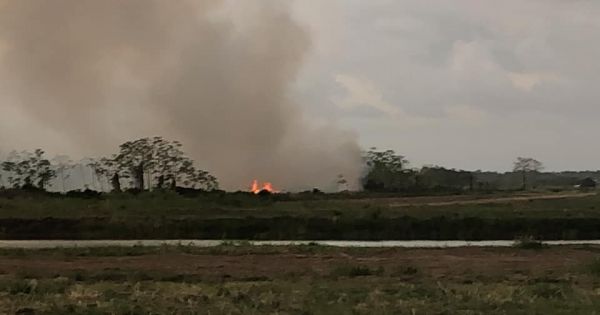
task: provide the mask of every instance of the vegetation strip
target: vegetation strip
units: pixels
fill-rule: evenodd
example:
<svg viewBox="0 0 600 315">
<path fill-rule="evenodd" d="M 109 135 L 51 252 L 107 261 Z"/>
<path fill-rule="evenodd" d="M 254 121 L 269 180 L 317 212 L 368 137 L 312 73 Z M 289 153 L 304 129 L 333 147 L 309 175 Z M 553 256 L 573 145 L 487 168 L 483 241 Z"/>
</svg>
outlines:
<svg viewBox="0 0 600 315">
<path fill-rule="evenodd" d="M 474 247 L 508 247 L 526 244 L 540 244 L 537 246 L 562 246 L 585 245 L 600 245 L 600 240 L 562 241 L 540 241 L 530 238 L 524 238 L 515 240 L 475 241 L 428 241 L 424 240 L 418 241 L 243 241 L 193 240 L 95 240 L 88 241 L 82 240 L 49 240 L 30 240 L 0 241 L 0 249 L 21 249 L 25 250 L 46 249 L 80 248 L 143 247 L 184 246 L 203 248 L 217 247 L 222 245 L 263 247 L 268 246 L 322 246 L 348 248 L 451 248 Z"/>
<path fill-rule="evenodd" d="M 540 199 L 531 196 L 526 201 L 521 199 L 491 204 L 455 204 L 432 207 L 429 203 L 477 200 L 488 198 L 510 198 L 510 195 L 486 196 L 479 195 L 423 197 L 375 198 L 371 195 L 358 195 L 353 199 L 344 194 L 321 195 L 317 194 L 256 195 L 248 193 L 232 193 L 208 192 L 184 195 L 166 191 L 145 192 L 134 196 L 126 193 L 89 196 L 67 197 L 44 193 L 15 191 L 0 192 L 0 240 L 96 240 L 111 239 L 134 240 L 141 239 L 168 240 L 191 239 L 303 240 L 360 240 L 365 241 L 388 240 L 511 240 L 526 235 L 545 240 L 589 240 L 600 239 L 600 196 L 592 195 L 574 198 Z M 413 203 L 410 207 L 389 207 L 398 202 Z"/>
</svg>

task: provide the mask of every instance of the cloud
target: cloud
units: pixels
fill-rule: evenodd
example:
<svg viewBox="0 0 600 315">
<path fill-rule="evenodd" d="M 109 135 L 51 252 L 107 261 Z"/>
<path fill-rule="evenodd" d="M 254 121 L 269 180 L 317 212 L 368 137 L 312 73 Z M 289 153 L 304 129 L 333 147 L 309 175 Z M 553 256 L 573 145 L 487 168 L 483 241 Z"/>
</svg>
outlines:
<svg viewBox="0 0 600 315">
<path fill-rule="evenodd" d="M 482 43 L 475 41 L 467 42 L 462 40 L 458 40 L 453 43 L 450 60 L 450 69 L 455 72 L 460 73 L 470 74 L 474 73 L 487 75 L 492 73 L 502 71 L 501 67 L 494 60 L 494 58 L 487 47 Z"/>
<path fill-rule="evenodd" d="M 525 73 L 509 72 L 508 76 L 512 83 L 515 88 L 525 91 L 529 92 L 534 88 L 548 81 L 555 81 L 559 79 L 557 75 L 552 74 L 536 73 Z"/>
<path fill-rule="evenodd" d="M 381 92 L 372 82 L 349 75 L 343 74 L 339 74 L 335 76 L 335 80 L 340 86 L 344 88 L 347 94 L 343 99 L 334 101 L 336 104 L 342 108 L 350 108 L 362 106 L 373 108 L 382 113 L 395 116 L 401 113 L 400 109 L 385 101 Z"/>
<path fill-rule="evenodd" d="M 340 53 L 333 56 L 311 56 L 312 64 L 318 64 L 320 69 L 300 78 L 302 88 L 311 91 L 312 99 L 327 98 L 332 106 L 315 109 L 341 118 L 345 125 L 357 129 L 363 146 L 391 147 L 417 160 L 458 167 L 504 169 L 517 154 L 535 156 L 547 163 L 549 169 L 599 169 L 600 149 L 589 147 L 600 128 L 595 118 L 600 116 L 600 89 L 596 88 L 600 80 L 600 43 L 595 39 L 600 31 L 600 1 L 527 1 L 511 0 L 489 3 L 476 0 L 438 1 L 436 5 L 418 0 L 372 0 L 336 0 L 340 10 L 329 14 L 343 17 L 343 32 L 339 35 Z M 449 143 L 461 148 L 453 150 Z"/>
<path fill-rule="evenodd" d="M 343 97 L 334 97 L 331 101 L 344 110 L 351 110 L 362 107 L 372 109 L 376 111 L 384 117 L 404 125 L 417 126 L 433 126 L 449 122 L 464 125 L 474 125 L 481 126 L 489 116 L 482 110 L 473 106 L 463 105 L 449 105 L 444 108 L 444 115 L 436 117 L 430 117 L 408 114 L 399 106 L 389 103 L 384 97 L 381 90 L 371 81 L 366 79 L 346 74 L 339 74 L 335 76 L 335 80 L 343 89 L 345 93 Z"/>
<path fill-rule="evenodd" d="M 370 80 L 346 74 L 339 74 L 335 76 L 335 82 L 344 90 L 344 95 L 340 97 L 332 97 L 332 102 L 342 109 L 348 111 L 362 108 L 372 110 L 379 114 L 375 116 L 380 118 L 390 120 L 401 125 L 405 128 L 412 126 L 429 124 L 435 121 L 432 118 L 408 113 L 399 106 L 391 103 L 386 100 L 380 88 Z"/>
<path fill-rule="evenodd" d="M 489 123 L 490 118 L 489 114 L 479 108 L 467 105 L 455 105 L 453 106 L 448 106 L 445 110 L 446 116 L 438 119 L 438 123 L 448 122 L 451 123 L 458 123 L 458 124 L 478 127 L 482 127 Z"/>
</svg>

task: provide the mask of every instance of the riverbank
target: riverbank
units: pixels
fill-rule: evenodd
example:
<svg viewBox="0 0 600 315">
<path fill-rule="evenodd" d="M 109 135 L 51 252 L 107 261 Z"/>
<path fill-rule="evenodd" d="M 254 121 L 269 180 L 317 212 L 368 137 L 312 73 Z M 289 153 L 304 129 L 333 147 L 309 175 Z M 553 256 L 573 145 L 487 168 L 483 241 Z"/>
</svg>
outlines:
<svg viewBox="0 0 600 315">
<path fill-rule="evenodd" d="M 84 314 L 91 313 L 216 313 L 263 314 L 267 313 L 354 314 L 425 314 L 440 313 L 537 314 L 592 313 L 600 308 L 600 246 L 563 246 L 529 250 L 517 248 L 481 248 L 427 249 L 389 248 L 347 248 L 316 246 L 250 246 L 225 244 L 216 247 L 204 248 L 187 246 L 78 248 L 44 250 L 0 249 L 0 313 Z"/>
<path fill-rule="evenodd" d="M 524 242 L 534 243 L 540 246 L 600 246 L 600 240 L 568 240 L 548 241 L 522 240 L 455 241 L 436 241 L 426 240 L 404 241 L 300 241 L 273 240 L 269 241 L 250 241 L 244 240 L 240 241 L 230 240 L 226 241 L 218 240 L 7 240 L 0 240 L 0 249 L 13 249 L 34 250 L 38 249 L 103 248 L 135 248 L 173 246 L 184 246 L 190 248 L 211 248 L 225 245 L 236 246 L 249 246 L 260 247 L 283 246 L 297 247 L 310 246 L 321 246 L 347 248 L 423 248 L 421 249 L 480 247 L 496 248 L 507 247 L 515 247 Z"/>
</svg>

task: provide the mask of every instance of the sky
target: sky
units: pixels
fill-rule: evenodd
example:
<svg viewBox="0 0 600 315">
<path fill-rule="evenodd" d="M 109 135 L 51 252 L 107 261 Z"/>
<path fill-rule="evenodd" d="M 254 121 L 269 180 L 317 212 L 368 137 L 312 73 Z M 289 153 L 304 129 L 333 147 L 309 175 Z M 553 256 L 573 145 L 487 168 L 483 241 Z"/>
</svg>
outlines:
<svg viewBox="0 0 600 315">
<path fill-rule="evenodd" d="M 408 157 L 413 166 L 432 164 L 465 169 L 509 170 L 516 156 L 533 157 L 543 162 L 547 170 L 575 170 L 600 169 L 600 149 L 595 142 L 600 130 L 597 120 L 600 115 L 600 41 L 600 1 L 568 0 L 491 1 L 471 0 L 437 1 L 387 0 L 330 0 L 326 1 L 310 0 L 296 3 L 296 13 L 314 36 L 312 53 L 295 85 L 294 94 L 314 117 L 333 117 L 341 126 L 356 131 L 362 147 L 390 148 Z"/>
<path fill-rule="evenodd" d="M 600 148 L 595 144 L 600 127 L 596 120 L 600 115 L 600 18 L 600 2 L 592 0 L 508 0 L 502 1 L 480 0 L 427 1 L 417 0 L 290 0 L 295 19 L 310 34 L 310 47 L 288 92 L 295 105 L 301 109 L 309 120 L 341 129 L 354 134 L 362 148 L 392 149 L 408 158 L 413 166 L 434 164 L 452 168 L 508 171 L 517 156 L 533 157 L 543 162 L 547 170 L 600 170 Z M 56 153 L 72 150 L 72 144 L 54 129 L 36 125 L 32 118 L 21 112 L 6 85 L 0 84 L 0 139 L 6 147 L 22 149 L 44 146 Z M 229 0 L 232 19 L 240 14 L 236 1 Z M 0 62 L 5 48 L 0 41 Z"/>
</svg>

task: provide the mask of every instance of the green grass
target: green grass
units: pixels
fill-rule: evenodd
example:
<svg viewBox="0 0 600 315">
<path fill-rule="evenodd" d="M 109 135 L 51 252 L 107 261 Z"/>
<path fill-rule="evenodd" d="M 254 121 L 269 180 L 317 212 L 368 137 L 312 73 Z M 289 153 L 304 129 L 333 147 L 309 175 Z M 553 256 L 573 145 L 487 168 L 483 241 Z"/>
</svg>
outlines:
<svg viewBox="0 0 600 315">
<path fill-rule="evenodd" d="M 277 201 L 277 197 L 263 198 L 247 194 L 204 195 L 191 198 L 186 198 L 170 192 L 153 192 L 134 196 L 126 194 L 110 194 L 100 199 L 86 199 L 20 195 L 13 198 L 0 197 L 0 218 L 43 218 L 47 217 L 62 218 L 110 217 L 115 219 L 124 218 L 169 216 L 174 217 L 230 218 L 244 218 L 248 216 L 259 218 L 267 218 L 278 216 L 332 218 L 336 217 L 355 218 L 396 218 L 406 216 L 421 218 L 430 218 L 442 215 L 449 217 L 510 218 L 514 217 L 525 218 L 600 218 L 600 196 L 565 199 L 521 201 L 498 203 L 459 205 L 428 206 L 416 201 L 411 205 L 393 207 L 389 198 L 304 200 Z M 469 200 L 498 197 L 509 197 L 511 194 L 482 195 L 473 195 Z"/>
<path fill-rule="evenodd" d="M 306 199 L 279 196 L 259 197 L 248 194 L 208 194 L 189 198 L 168 192 L 152 192 L 134 196 L 126 194 L 109 194 L 100 199 L 82 199 L 26 194 L 0 198 L 0 239 L 149 239 L 156 238 L 179 239 L 193 238 L 214 239 L 333 239 L 356 240 L 405 239 L 512 239 L 517 235 L 528 234 L 545 239 L 581 239 L 600 238 L 600 197 L 595 195 L 579 198 L 503 202 L 499 203 L 426 205 L 429 196 L 416 199 L 362 198 L 345 198 L 335 195 L 328 199 Z M 495 197 L 506 197 L 511 195 L 504 193 L 495 195 L 481 195 L 450 197 L 471 200 Z"/>
</svg>

